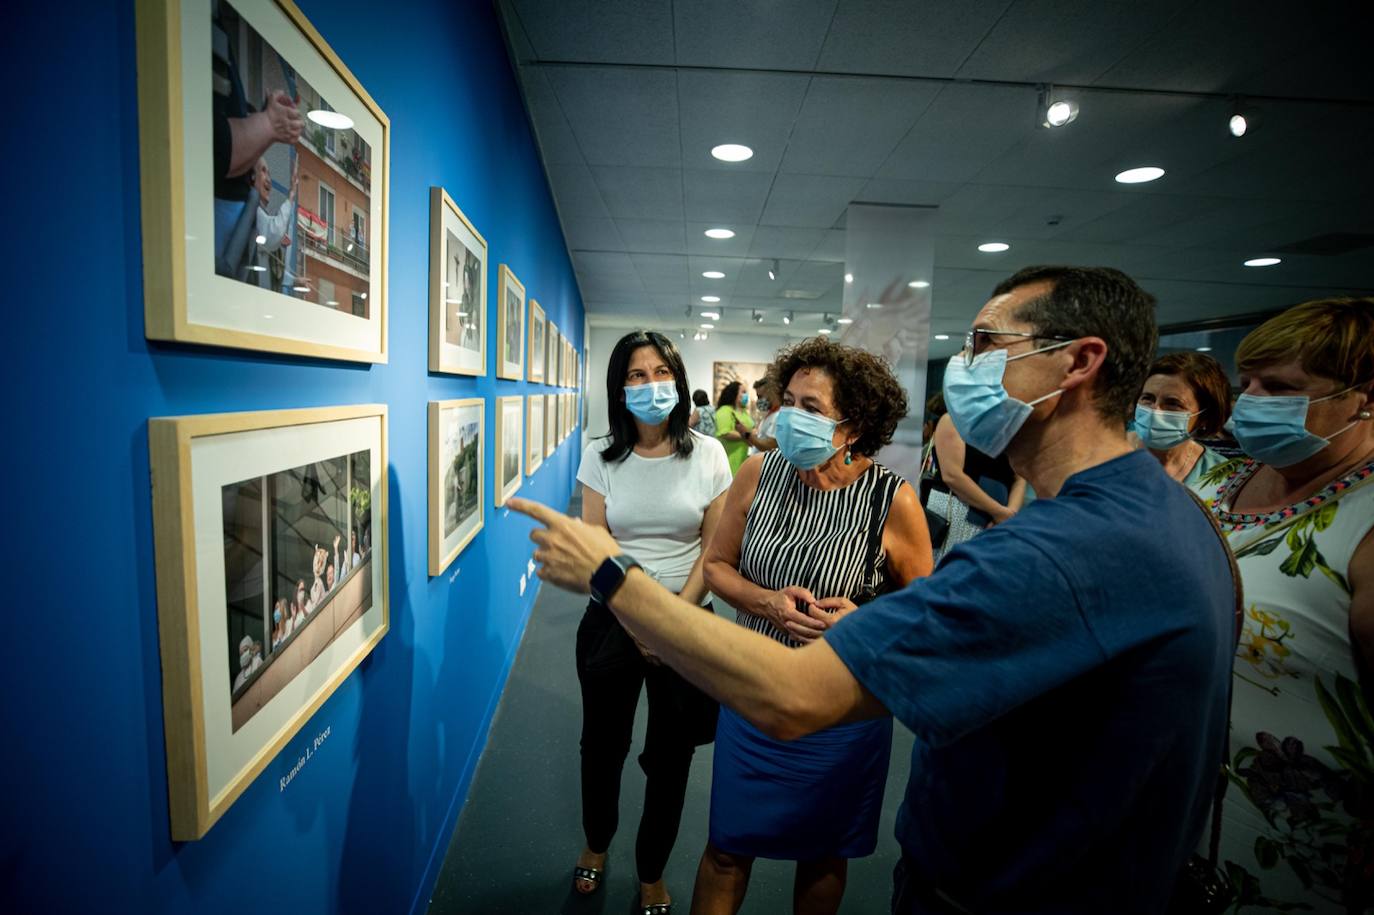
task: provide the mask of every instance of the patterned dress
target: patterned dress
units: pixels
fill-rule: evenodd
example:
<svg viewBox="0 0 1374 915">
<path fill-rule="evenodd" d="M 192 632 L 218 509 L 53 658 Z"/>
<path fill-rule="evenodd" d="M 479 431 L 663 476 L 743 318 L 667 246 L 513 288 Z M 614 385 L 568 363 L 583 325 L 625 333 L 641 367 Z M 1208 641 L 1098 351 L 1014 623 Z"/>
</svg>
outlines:
<svg viewBox="0 0 1374 915">
<path fill-rule="evenodd" d="M 1350 473 L 1304 501 L 1264 515 L 1233 513 L 1228 506 L 1261 465 L 1241 458 L 1216 467 L 1195 489 L 1209 503 L 1237 556 L 1245 591 L 1245 618 L 1234 670 L 1230 759 L 1233 775 L 1225 797 L 1220 862 L 1240 897 L 1239 911 L 1307 911 L 1330 914 L 1365 910 L 1374 903 L 1374 719 L 1358 684 L 1355 650 L 1349 634 L 1350 589 L 1347 570 L 1355 550 L 1374 527 L 1374 461 Z"/>
</svg>

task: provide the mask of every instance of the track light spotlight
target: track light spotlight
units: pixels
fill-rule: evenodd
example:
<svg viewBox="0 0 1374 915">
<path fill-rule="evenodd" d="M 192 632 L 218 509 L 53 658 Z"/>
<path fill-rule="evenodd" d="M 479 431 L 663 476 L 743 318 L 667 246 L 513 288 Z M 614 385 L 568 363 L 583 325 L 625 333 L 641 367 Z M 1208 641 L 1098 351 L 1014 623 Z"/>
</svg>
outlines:
<svg viewBox="0 0 1374 915">
<path fill-rule="evenodd" d="M 794 316 L 792 311 L 788 311 L 783 315 L 782 319 L 783 325 L 789 325 L 792 323 Z"/>
<path fill-rule="evenodd" d="M 1061 97 L 1057 97 L 1052 86 L 1047 85 L 1040 90 L 1038 105 L 1041 126 L 1048 128 L 1055 128 L 1064 126 L 1075 120 L 1079 113 L 1079 107 L 1076 101 Z"/>
<path fill-rule="evenodd" d="M 779 261 L 773 258 L 767 272 L 770 281 L 775 281 L 779 272 Z"/>
</svg>

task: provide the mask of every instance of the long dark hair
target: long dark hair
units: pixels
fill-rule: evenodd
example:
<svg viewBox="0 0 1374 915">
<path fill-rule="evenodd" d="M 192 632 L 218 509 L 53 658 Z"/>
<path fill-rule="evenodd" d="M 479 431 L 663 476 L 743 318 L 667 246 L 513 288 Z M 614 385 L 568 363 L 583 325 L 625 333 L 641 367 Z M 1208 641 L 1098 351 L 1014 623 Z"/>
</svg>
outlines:
<svg viewBox="0 0 1374 915">
<path fill-rule="evenodd" d="M 728 405 L 732 407 L 735 405 L 742 383 L 738 381 L 734 381 L 727 384 L 722 390 L 716 401 L 716 408 Z"/>
<path fill-rule="evenodd" d="M 638 440 L 637 426 L 624 401 L 624 386 L 632 354 L 642 346 L 651 346 L 655 348 L 673 374 L 678 400 L 668 419 L 668 436 L 672 441 L 676 456 L 686 458 L 692 453 L 693 444 L 689 421 L 692 403 L 685 367 L 679 351 L 669 339 L 660 333 L 640 330 L 629 333 L 618 341 L 609 358 L 606 383 L 610 442 L 599 454 L 608 464 L 627 458 Z"/>
</svg>

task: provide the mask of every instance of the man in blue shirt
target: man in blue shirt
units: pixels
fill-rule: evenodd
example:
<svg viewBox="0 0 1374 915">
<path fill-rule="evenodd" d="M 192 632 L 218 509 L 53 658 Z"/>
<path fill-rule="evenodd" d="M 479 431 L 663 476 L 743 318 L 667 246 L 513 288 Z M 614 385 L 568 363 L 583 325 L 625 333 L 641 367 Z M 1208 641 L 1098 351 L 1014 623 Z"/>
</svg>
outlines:
<svg viewBox="0 0 1374 915">
<path fill-rule="evenodd" d="M 916 734 L 912 773 L 896 828 L 904 856 L 897 869 L 893 912 L 1161 912 L 1207 817 L 1227 723 L 1227 690 L 1234 647 L 1234 586 L 1225 549 L 1207 516 L 1149 455 L 1132 450 L 1123 433 L 1156 346 L 1152 298 L 1115 269 L 1027 268 L 1000 285 L 976 318 L 964 352 L 952 359 L 944 381 L 947 406 L 964 440 L 992 456 L 1003 453 L 1042 497 L 1008 521 L 951 551 L 933 575 L 853 612 L 852 605 L 829 617 L 826 637 L 796 651 L 718 618 L 703 619 L 623 558 L 610 536 L 521 499 L 510 504 L 548 525 L 534 532 L 541 577 L 572 589 L 596 588 L 630 631 L 667 663 L 768 732 L 785 738 L 890 712 Z"/>
</svg>

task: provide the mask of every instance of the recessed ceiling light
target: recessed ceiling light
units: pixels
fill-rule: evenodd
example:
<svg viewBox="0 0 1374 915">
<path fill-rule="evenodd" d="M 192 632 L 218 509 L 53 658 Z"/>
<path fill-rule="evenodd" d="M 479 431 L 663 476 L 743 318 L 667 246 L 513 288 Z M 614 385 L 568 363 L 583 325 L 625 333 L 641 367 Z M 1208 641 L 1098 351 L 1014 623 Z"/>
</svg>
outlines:
<svg viewBox="0 0 1374 915">
<path fill-rule="evenodd" d="M 1004 252 L 1010 249 L 1010 244 L 1003 242 L 989 242 L 978 245 L 978 251 L 986 253 L 999 253 Z"/>
<path fill-rule="evenodd" d="M 698 325 L 700 328 L 708 330 L 716 328 L 713 323 L 702 323 Z"/>
<path fill-rule="evenodd" d="M 711 153 L 713 157 L 726 162 L 738 162 L 747 160 L 753 156 L 753 151 L 750 147 L 738 144 L 721 144 L 712 148 Z"/>
<path fill-rule="evenodd" d="M 845 283 L 853 283 L 853 277 L 852 273 L 845 273 Z"/>
<path fill-rule="evenodd" d="M 721 240 L 733 238 L 735 235 L 735 231 L 725 228 L 713 228 L 705 230 L 704 234 L 708 237 Z"/>
<path fill-rule="evenodd" d="M 725 274 L 723 272 L 711 270 L 712 271 L 705 271 L 701 274 L 704 278 L 713 279 L 719 279 L 724 278 Z"/>
<path fill-rule="evenodd" d="M 829 335 L 832 333 L 832 329 L 828 327 L 823 327 L 818 330 L 818 334 L 825 335 Z"/>
<path fill-rule="evenodd" d="M 836 323 L 843 325 L 847 325 L 853 323 L 853 318 L 847 317 L 839 317 Z"/>
<path fill-rule="evenodd" d="M 869 309 L 880 309 L 884 306 L 879 302 L 870 302 L 865 305 Z"/>
<path fill-rule="evenodd" d="M 1244 261 L 1244 266 L 1249 267 L 1264 267 L 1273 266 L 1281 263 L 1281 259 L 1276 257 L 1260 257 Z"/>
<path fill-rule="evenodd" d="M 318 109 L 307 112 L 307 118 L 322 127 L 337 130 L 345 130 L 353 128 L 354 124 L 353 120 L 341 112 Z"/>
<path fill-rule="evenodd" d="M 701 301 L 708 303 L 716 303 L 720 301 L 720 297 L 712 295 L 705 295 L 701 297 Z"/>
<path fill-rule="evenodd" d="M 717 320 L 721 317 L 718 312 L 710 311 L 701 311 L 700 316 L 709 320 Z"/>
<path fill-rule="evenodd" d="M 1196 348 L 1196 351 L 1201 352 L 1208 352 L 1212 351 L 1212 347 L 1208 346 L 1201 346 Z"/>
<path fill-rule="evenodd" d="M 1229 118 L 1228 125 L 1228 129 L 1232 136 L 1238 138 L 1243 137 L 1249 129 L 1249 124 L 1247 119 L 1243 114 L 1235 113 Z"/>
<path fill-rule="evenodd" d="M 920 289 L 929 288 L 930 284 L 928 281 L 920 280 L 916 280 L 907 284 L 911 288 Z"/>
<path fill-rule="evenodd" d="M 1165 169 L 1155 166 L 1145 166 L 1122 171 L 1116 175 L 1115 179 L 1118 183 L 1129 184 L 1145 183 L 1159 179 L 1165 174 Z"/>
<path fill-rule="evenodd" d="M 937 334 L 933 336 L 936 341 L 946 341 L 950 339 L 950 334 Z"/>
</svg>

